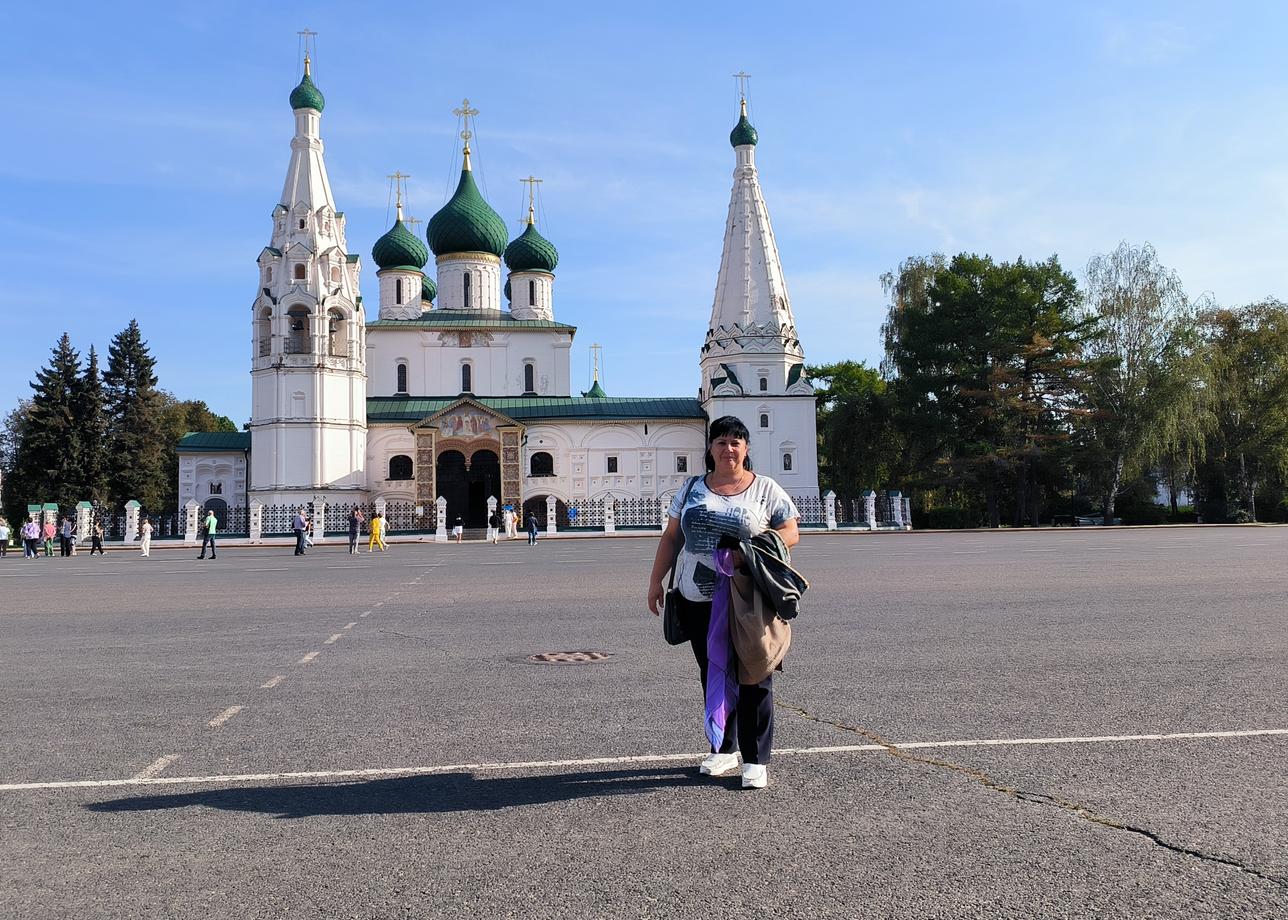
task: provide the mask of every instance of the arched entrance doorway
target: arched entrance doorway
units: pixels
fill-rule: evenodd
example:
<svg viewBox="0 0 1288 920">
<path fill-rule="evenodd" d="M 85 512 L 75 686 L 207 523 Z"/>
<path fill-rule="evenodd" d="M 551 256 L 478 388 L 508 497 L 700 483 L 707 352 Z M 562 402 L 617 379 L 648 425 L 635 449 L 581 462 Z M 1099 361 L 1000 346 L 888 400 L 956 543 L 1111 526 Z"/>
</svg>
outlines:
<svg viewBox="0 0 1288 920">
<path fill-rule="evenodd" d="M 547 526 L 547 495 L 538 495 L 527 499 L 523 505 L 523 511 L 519 524 L 519 530 L 526 529 L 529 512 L 534 514 L 537 520 L 539 529 L 544 532 Z M 569 526 L 566 503 L 560 499 L 556 499 L 556 526 L 564 528 Z"/>
<path fill-rule="evenodd" d="M 203 507 L 206 512 L 214 512 L 216 519 L 218 528 L 221 532 L 227 529 L 228 521 L 228 506 L 225 500 L 218 498 L 209 498 Z"/>
<path fill-rule="evenodd" d="M 457 516 L 465 516 L 469 493 L 465 457 L 460 451 L 446 450 L 439 455 L 436 462 L 436 478 L 438 495 L 446 499 L 446 517 L 443 523 L 449 531 L 452 527 Z"/>
<path fill-rule="evenodd" d="M 489 496 L 500 497 L 500 462 L 497 453 L 488 449 L 479 449 L 471 455 L 468 472 L 469 488 L 468 511 L 466 515 L 466 527 L 487 527 L 487 500 Z"/>
</svg>

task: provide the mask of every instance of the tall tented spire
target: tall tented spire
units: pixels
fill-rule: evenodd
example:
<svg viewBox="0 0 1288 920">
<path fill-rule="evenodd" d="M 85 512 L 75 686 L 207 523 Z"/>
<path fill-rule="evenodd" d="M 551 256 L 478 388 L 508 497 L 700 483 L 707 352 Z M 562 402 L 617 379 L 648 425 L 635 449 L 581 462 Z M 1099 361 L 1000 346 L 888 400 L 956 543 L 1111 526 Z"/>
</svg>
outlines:
<svg viewBox="0 0 1288 920">
<path fill-rule="evenodd" d="M 737 158 L 720 266 L 704 356 L 709 355 L 713 349 L 727 356 L 735 351 L 781 352 L 800 360 L 804 357 L 797 339 L 788 291 L 766 205 L 760 188 L 754 159 L 757 134 L 747 118 L 744 100 L 740 119 L 731 136 Z"/>
<path fill-rule="evenodd" d="M 302 204 L 312 210 L 328 207 L 334 212 L 335 206 L 323 157 L 323 145 L 320 134 L 320 120 L 324 104 L 322 94 L 312 82 L 310 63 L 306 55 L 304 76 L 290 96 L 290 102 L 296 118 L 296 130 L 291 145 L 292 154 L 280 203 L 291 210 Z"/>
</svg>

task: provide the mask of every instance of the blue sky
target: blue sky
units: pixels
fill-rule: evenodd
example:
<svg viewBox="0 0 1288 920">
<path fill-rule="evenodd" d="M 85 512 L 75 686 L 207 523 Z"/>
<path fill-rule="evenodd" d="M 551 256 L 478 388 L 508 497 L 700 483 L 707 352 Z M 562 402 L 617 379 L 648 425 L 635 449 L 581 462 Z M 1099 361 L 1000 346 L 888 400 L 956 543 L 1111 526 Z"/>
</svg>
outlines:
<svg viewBox="0 0 1288 920">
<path fill-rule="evenodd" d="M 1231 305 L 1288 293 L 1288 167 L 1284 48 L 1288 8 L 1276 3 L 848 3 L 557 3 L 421 4 L 289 3 L 23 4 L 7 12 L 0 48 L 5 142 L 0 150 L 0 241 L 8 276 L 0 288 L 1 409 L 8 411 L 64 330 L 84 353 L 137 317 L 157 356 L 162 386 L 245 422 L 249 411 L 250 300 L 287 162 L 293 123 L 286 97 L 299 78 L 296 30 L 319 32 L 315 78 L 328 99 L 322 127 L 336 204 L 348 214 L 349 247 L 363 257 L 365 302 L 378 301 L 369 249 L 390 222 L 386 173 L 409 172 L 409 213 L 427 221 L 455 183 L 455 107 L 465 95 L 480 109 L 476 163 L 489 201 L 518 233 L 525 174 L 544 177 L 542 230 L 560 249 L 555 316 L 579 327 L 573 351 L 573 385 L 588 387 L 588 345 L 604 345 L 606 387 L 611 395 L 684 395 L 696 393 L 698 352 L 709 318 L 733 166 L 727 135 L 737 116 L 734 71 L 750 71 L 752 119 L 759 131 L 758 163 L 808 361 L 880 360 L 881 275 L 910 255 L 971 250 L 1001 259 L 1058 257 L 1074 272 L 1121 240 L 1150 241 L 1191 291 Z"/>
</svg>

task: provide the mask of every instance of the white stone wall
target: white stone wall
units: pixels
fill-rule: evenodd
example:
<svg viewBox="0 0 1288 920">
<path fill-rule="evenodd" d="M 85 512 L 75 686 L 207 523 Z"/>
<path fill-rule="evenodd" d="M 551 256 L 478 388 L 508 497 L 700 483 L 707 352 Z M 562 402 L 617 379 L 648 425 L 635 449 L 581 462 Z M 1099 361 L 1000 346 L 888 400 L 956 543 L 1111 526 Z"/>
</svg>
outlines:
<svg viewBox="0 0 1288 920">
<path fill-rule="evenodd" d="M 700 419 L 678 421 L 538 424 L 527 428 L 523 456 L 523 489 L 525 497 L 549 493 L 565 501 L 578 498 L 601 498 L 610 494 L 618 498 L 637 498 L 671 494 L 690 476 L 702 472 L 705 447 L 705 422 Z M 530 476 L 532 455 L 538 452 L 550 453 L 554 462 L 554 477 Z M 677 457 L 685 457 L 686 472 L 678 471 Z M 609 457 L 617 460 L 617 472 L 609 472 Z"/>
<path fill-rule="evenodd" d="M 413 500 L 415 491 L 415 478 L 418 474 L 415 437 L 407 426 L 377 425 L 370 428 L 367 446 L 367 480 L 369 493 L 373 499 L 382 497 L 388 500 Z M 411 457 L 413 478 L 409 480 L 388 480 L 390 458 L 398 455 Z"/>
<path fill-rule="evenodd" d="M 709 399 L 703 405 L 711 421 L 726 415 L 735 415 L 747 426 L 751 440 L 749 453 L 755 470 L 773 477 L 791 496 L 818 496 L 816 416 L 815 399 L 811 396 L 785 396 L 757 398 L 753 397 L 717 397 Z M 782 457 L 784 453 L 792 454 L 792 470 L 785 470 Z M 761 414 L 768 416 L 768 428 L 760 427 Z"/>
<path fill-rule="evenodd" d="M 379 283 L 379 319 L 416 319 L 422 314 L 422 286 L 423 274 L 419 272 L 394 270 L 390 269 L 377 272 Z M 398 284 L 401 280 L 402 286 L 402 302 L 398 301 Z"/>
<path fill-rule="evenodd" d="M 444 310 L 489 310 L 494 311 L 502 309 L 501 298 L 501 260 L 491 253 L 461 253 L 441 256 L 436 259 L 437 279 L 437 292 L 436 308 Z M 464 302 L 464 276 L 468 273 L 471 278 L 470 304 Z"/>
<path fill-rule="evenodd" d="M 511 284 L 511 311 L 516 319 L 527 320 L 553 320 L 552 292 L 554 276 L 543 272 L 514 272 L 508 277 Z"/>
<path fill-rule="evenodd" d="M 246 505 L 246 457 L 240 450 L 226 453 L 204 452 L 184 453 L 179 455 L 179 508 L 183 507 L 189 501 L 194 501 L 203 506 L 209 498 L 222 498 L 230 508 Z M 218 487 L 218 492 L 212 491 L 212 486 Z"/>
<path fill-rule="evenodd" d="M 415 396 L 455 395 L 461 391 L 461 365 L 468 361 L 472 366 L 472 392 L 478 396 L 523 396 L 526 364 L 533 363 L 535 391 L 538 395 L 569 396 L 571 334 L 556 330 L 516 330 L 490 332 L 483 330 L 440 331 L 432 329 L 375 327 L 369 330 L 367 348 L 368 392 L 375 397 L 397 395 L 397 364 L 408 364 L 408 394 Z M 468 335 L 469 345 L 463 345 L 462 331 Z"/>
</svg>

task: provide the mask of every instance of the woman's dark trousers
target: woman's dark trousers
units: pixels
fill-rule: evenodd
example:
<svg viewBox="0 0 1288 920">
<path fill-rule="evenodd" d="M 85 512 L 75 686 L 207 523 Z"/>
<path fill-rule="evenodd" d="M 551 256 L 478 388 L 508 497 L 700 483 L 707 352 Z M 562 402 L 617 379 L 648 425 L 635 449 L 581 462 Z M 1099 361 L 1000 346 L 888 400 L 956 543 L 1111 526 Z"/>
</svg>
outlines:
<svg viewBox="0 0 1288 920">
<path fill-rule="evenodd" d="M 774 716 L 771 675 L 757 685 L 740 685 L 736 714 L 737 730 L 736 734 L 737 744 L 745 763 L 769 764 L 773 740 Z M 699 669 L 705 699 L 708 664 L 706 642 L 711 613 L 711 602 L 697 603 L 681 598 L 681 615 Z M 719 753 L 733 753 L 736 735 L 726 727 L 724 742 Z M 736 669 L 736 658 L 730 662 Z"/>
</svg>

